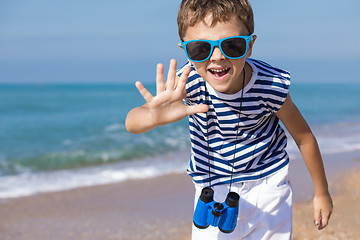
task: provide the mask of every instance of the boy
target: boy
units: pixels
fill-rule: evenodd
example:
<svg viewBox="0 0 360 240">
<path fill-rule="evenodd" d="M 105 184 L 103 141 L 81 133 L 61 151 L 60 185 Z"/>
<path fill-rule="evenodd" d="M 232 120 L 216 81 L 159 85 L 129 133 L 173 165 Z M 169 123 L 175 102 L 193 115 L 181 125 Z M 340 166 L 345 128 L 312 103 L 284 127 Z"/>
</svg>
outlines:
<svg viewBox="0 0 360 240">
<path fill-rule="evenodd" d="M 176 61 L 171 59 L 166 83 L 164 83 L 163 66 L 158 63 L 156 81 L 157 96 L 152 96 L 139 81 L 135 85 L 146 101 L 144 105 L 130 111 L 126 120 L 126 127 L 130 133 L 142 133 L 159 126 L 178 121 L 188 116 L 192 149 L 189 167 L 187 171 L 192 178 L 196 188 L 195 201 L 197 201 L 203 188 L 210 187 L 214 190 L 214 201 L 223 202 L 229 190 L 240 195 L 239 214 L 235 230 L 230 234 L 221 232 L 218 228 L 210 227 L 203 229 L 193 226 L 192 239 L 290 239 L 292 226 L 292 192 L 288 180 L 288 156 L 285 150 L 286 138 L 284 131 L 279 124 L 279 119 L 294 139 L 310 172 L 315 187 L 314 208 L 314 223 L 320 229 L 326 227 L 332 211 L 332 201 L 329 192 L 321 155 L 315 138 L 306 122 L 293 102 L 288 92 L 290 81 L 289 73 L 258 60 L 250 59 L 255 40 L 252 8 L 247 0 L 182 0 L 178 15 L 178 25 L 181 42 L 179 46 L 184 49 L 189 61 L 176 75 Z"/>
</svg>

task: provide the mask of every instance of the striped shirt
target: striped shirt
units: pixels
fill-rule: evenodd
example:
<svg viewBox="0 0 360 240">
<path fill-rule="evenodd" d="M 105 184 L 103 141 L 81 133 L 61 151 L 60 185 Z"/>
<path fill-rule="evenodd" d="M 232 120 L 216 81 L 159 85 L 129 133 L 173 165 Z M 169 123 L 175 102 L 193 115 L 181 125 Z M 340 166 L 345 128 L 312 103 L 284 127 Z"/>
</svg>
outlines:
<svg viewBox="0 0 360 240">
<path fill-rule="evenodd" d="M 268 64 L 258 60 L 247 58 L 247 63 L 252 67 L 253 73 L 249 83 L 236 94 L 224 94 L 216 91 L 198 74 L 192 64 L 188 63 L 177 72 L 180 76 L 186 66 L 191 66 L 191 72 L 186 85 L 186 99 L 184 100 L 187 105 L 208 104 L 209 112 L 196 114 L 189 116 L 189 124 L 191 143 L 191 153 L 189 166 L 187 172 L 193 179 L 195 183 L 202 185 L 214 185 L 261 179 L 279 170 L 289 163 L 289 157 L 285 150 L 287 139 L 284 131 L 279 124 L 279 120 L 275 114 L 281 107 L 288 93 L 290 82 L 290 76 L 289 72 L 273 67 Z M 241 95 L 242 99 L 241 113 L 240 111 Z"/>
</svg>

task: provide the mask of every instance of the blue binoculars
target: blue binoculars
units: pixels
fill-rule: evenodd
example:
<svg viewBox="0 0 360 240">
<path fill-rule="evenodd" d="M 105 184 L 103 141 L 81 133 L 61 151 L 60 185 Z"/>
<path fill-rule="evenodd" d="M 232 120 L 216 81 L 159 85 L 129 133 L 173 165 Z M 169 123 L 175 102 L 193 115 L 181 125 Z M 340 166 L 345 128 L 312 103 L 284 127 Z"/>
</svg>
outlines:
<svg viewBox="0 0 360 240">
<path fill-rule="evenodd" d="M 216 227 L 218 227 L 221 232 L 225 233 L 229 233 L 233 232 L 236 226 L 238 215 L 238 210 L 239 198 L 240 198 L 238 194 L 234 192 L 229 192 L 226 199 L 223 203 L 213 201 L 214 191 L 209 187 L 205 187 L 207 188 L 203 188 L 195 209 L 193 220 L 195 226 L 201 229 L 205 229 L 210 225 Z"/>
</svg>

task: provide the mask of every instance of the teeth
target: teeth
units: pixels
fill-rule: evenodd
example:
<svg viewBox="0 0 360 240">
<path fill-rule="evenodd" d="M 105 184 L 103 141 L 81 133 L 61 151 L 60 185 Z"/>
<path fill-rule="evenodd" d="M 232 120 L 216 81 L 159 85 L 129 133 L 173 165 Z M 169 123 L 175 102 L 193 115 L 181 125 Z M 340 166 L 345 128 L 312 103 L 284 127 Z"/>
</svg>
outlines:
<svg viewBox="0 0 360 240">
<path fill-rule="evenodd" d="M 210 71 L 215 72 L 219 72 L 217 73 L 222 72 L 227 70 L 230 68 L 225 68 L 223 69 L 210 69 Z"/>
</svg>

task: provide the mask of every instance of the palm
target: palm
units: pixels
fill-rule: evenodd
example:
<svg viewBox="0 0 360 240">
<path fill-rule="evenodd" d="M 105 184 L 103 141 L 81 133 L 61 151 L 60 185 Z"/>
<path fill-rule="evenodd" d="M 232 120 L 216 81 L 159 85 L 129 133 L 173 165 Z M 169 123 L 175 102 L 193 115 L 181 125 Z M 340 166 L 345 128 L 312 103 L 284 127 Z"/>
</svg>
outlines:
<svg viewBox="0 0 360 240">
<path fill-rule="evenodd" d="M 148 102 L 148 106 L 153 120 L 155 124 L 161 125 L 172 122 L 178 121 L 187 116 L 186 112 L 186 107 L 183 103 L 181 97 L 177 96 L 179 94 L 172 94 L 171 91 L 166 91 L 165 91 L 156 95 L 152 100 Z"/>
<path fill-rule="evenodd" d="M 183 102 L 184 95 L 186 82 L 191 69 L 186 69 L 176 83 L 176 60 L 171 60 L 166 85 L 164 81 L 163 66 L 159 63 L 157 67 L 156 86 L 157 91 L 156 96 L 152 96 L 150 92 L 139 82 L 136 83 L 137 88 L 146 101 L 152 120 L 155 125 L 162 125 L 178 121 L 184 118 L 189 115 L 200 112 L 204 112 L 208 109 L 206 105 L 186 106 Z"/>
</svg>

